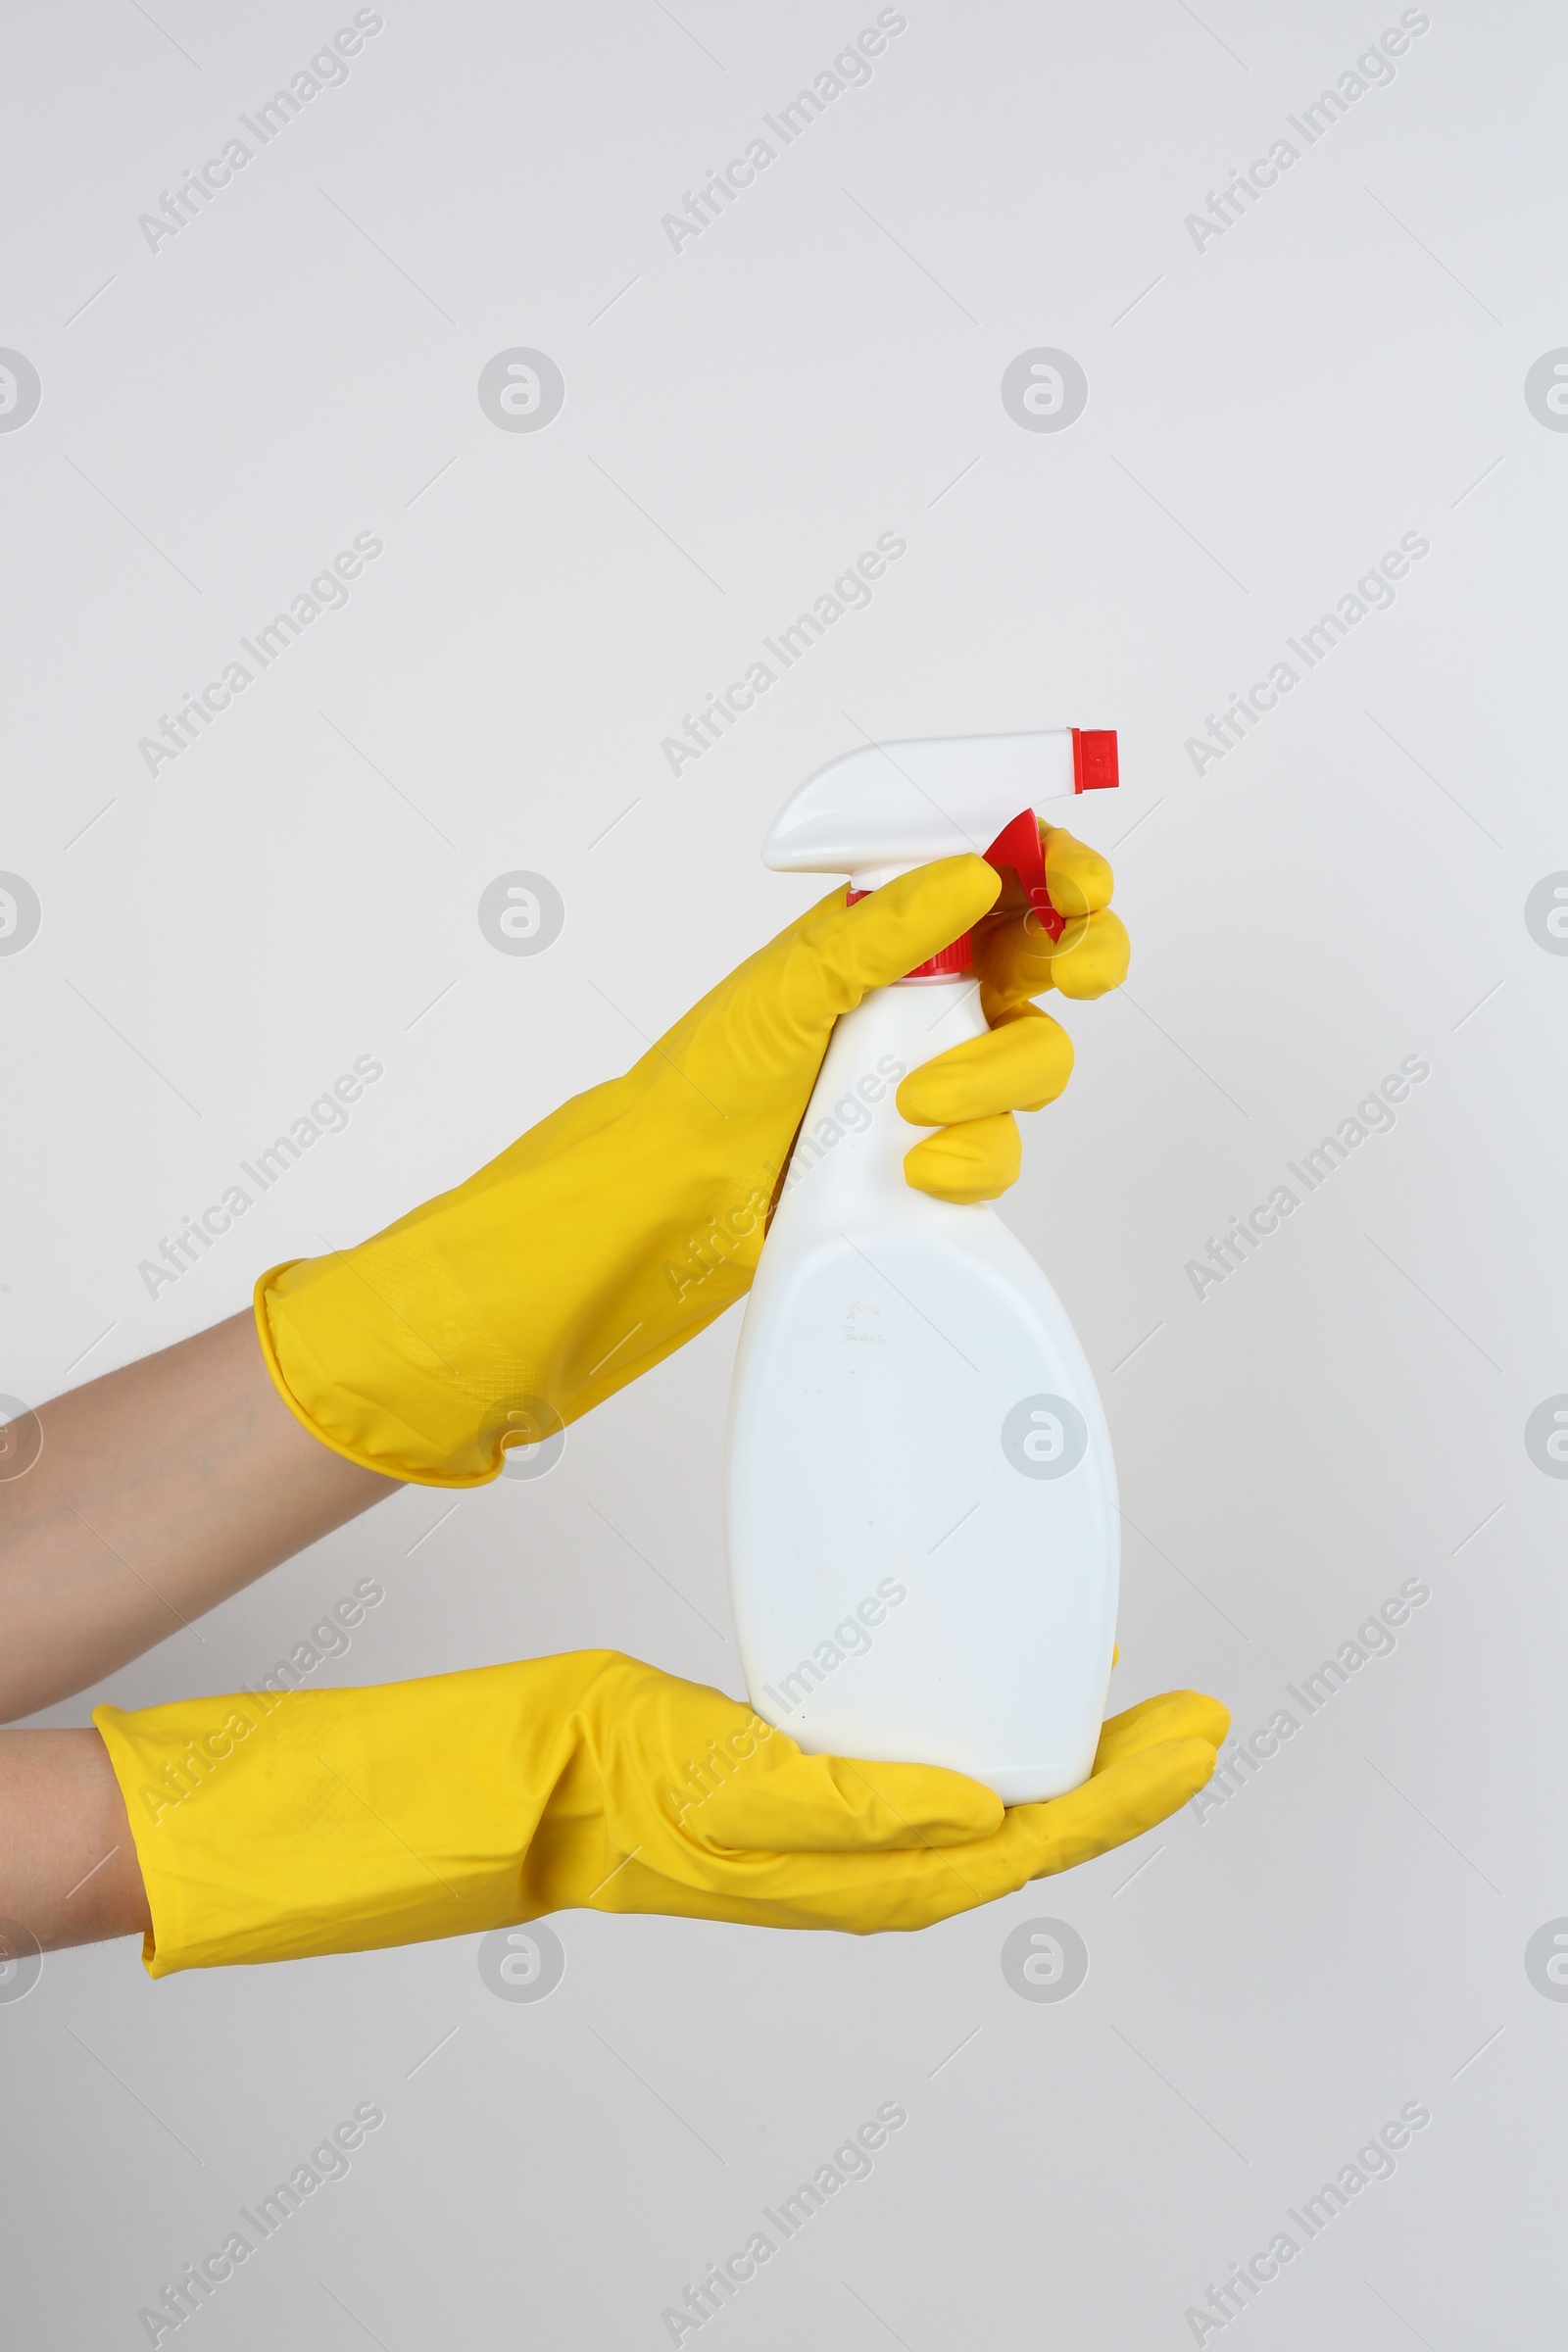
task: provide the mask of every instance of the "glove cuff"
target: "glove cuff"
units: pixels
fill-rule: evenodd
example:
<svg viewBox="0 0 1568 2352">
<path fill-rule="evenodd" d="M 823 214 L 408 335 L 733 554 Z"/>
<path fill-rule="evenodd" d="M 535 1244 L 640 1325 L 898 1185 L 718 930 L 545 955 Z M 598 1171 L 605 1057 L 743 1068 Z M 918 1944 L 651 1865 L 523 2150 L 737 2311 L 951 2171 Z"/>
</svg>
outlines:
<svg viewBox="0 0 1568 2352">
<path fill-rule="evenodd" d="M 300 1307 L 300 1300 L 335 1275 L 331 1261 L 301 1259 L 281 1262 L 259 1277 L 253 1291 L 254 1318 L 263 1358 L 278 1396 L 299 1423 L 320 1444 L 359 1466 L 391 1478 L 430 1486 L 465 1490 L 494 1482 L 504 1464 L 481 1455 L 477 1436 L 478 1408 L 466 1416 L 476 1427 L 460 1433 L 451 1405 L 441 1384 L 412 1367 L 395 1315 L 385 1309 L 367 1331 L 365 1301 L 354 1299 L 354 1314 L 339 1326 L 352 1333 L 357 1353 L 379 1357 L 374 1383 L 349 1389 L 341 1375 L 325 1366 L 310 1343 L 311 1326 L 319 1319 L 330 1330 L 335 1318 L 331 1299 L 313 1301 L 324 1316 Z M 394 1393 L 407 1400 L 416 1388 L 427 1390 L 440 1418 L 454 1424 L 440 1433 L 415 1427 L 387 1401 Z"/>
<path fill-rule="evenodd" d="M 153 1921 L 142 1954 L 149 1974 L 367 1949 L 512 1925 L 555 1906 L 526 1885 L 526 1854 L 546 1805 L 570 1772 L 577 1742 L 573 1704 L 603 1665 L 603 1652 L 529 1661 L 360 1690 L 280 1692 L 267 1688 L 129 1712 L 103 1705 L 92 1712 L 123 1797 Z"/>
<path fill-rule="evenodd" d="M 463 1185 L 349 1251 L 280 1264 L 256 1283 L 255 1317 L 264 1357 L 282 1401 L 318 1440 L 365 1468 L 429 1486 L 464 1489 L 490 1483 L 504 1467 L 504 1434 L 525 1443 L 552 1435 L 662 1359 L 745 1294 L 759 1254 L 778 1165 L 762 1155 L 740 1180 L 726 1173 L 727 1139 L 688 1140 L 686 1163 L 673 1174 L 662 1162 L 662 1129 L 629 1121 L 612 1139 L 595 1138 L 540 1167 L 529 1165 L 530 1138 Z M 605 1154 L 613 1152 L 619 1200 L 607 1202 Z M 721 1238 L 709 1241 L 713 1200 L 728 1204 Z"/>
</svg>

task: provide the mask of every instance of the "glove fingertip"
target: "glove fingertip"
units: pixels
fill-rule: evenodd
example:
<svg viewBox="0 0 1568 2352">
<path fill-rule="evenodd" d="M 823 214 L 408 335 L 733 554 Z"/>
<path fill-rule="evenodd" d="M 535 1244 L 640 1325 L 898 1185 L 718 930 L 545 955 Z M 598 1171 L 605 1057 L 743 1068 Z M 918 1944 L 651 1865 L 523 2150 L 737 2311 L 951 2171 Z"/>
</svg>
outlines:
<svg viewBox="0 0 1568 2352">
<path fill-rule="evenodd" d="M 1010 1112 L 988 1117 L 961 1121 L 941 1129 L 917 1143 L 904 1157 L 906 1183 L 929 1197 L 963 1205 L 997 1199 L 1016 1182 L 1021 1168 L 1021 1136 Z"/>
<path fill-rule="evenodd" d="M 1114 878 L 1108 859 L 1063 828 L 1058 828 L 1043 843 L 1048 890 L 1054 907 L 1065 916 L 1081 916 L 1107 906 L 1113 894 Z"/>
<path fill-rule="evenodd" d="M 1066 996 L 1077 1001 L 1093 1001 L 1123 983 L 1130 965 L 1131 943 L 1124 924 L 1113 911 L 1106 909 L 1067 922 L 1051 968 L 1056 986 Z"/>
<path fill-rule="evenodd" d="M 1217 1767 L 1217 1749 L 1200 1734 L 1165 1740 L 1121 1760 L 1099 1779 L 1121 1784 L 1115 1792 L 1128 1820 L 1121 1837 L 1137 1836 L 1164 1820 L 1207 1784 Z"/>
</svg>

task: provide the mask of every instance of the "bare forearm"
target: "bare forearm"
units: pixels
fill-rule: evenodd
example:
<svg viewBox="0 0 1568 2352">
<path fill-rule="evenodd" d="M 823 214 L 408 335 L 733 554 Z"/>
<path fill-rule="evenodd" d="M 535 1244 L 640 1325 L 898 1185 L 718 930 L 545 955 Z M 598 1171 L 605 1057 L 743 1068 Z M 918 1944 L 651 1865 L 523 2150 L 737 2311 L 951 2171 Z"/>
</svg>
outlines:
<svg viewBox="0 0 1568 2352">
<path fill-rule="evenodd" d="M 294 1418 L 271 1386 L 248 1312 L 41 1407 L 42 1452 L 28 1471 L 0 1485 L 0 1723 L 34 1712 L 102 1679 L 284 1559 L 396 1491 L 396 1482 L 353 1464 L 316 1441 Z"/>
<path fill-rule="evenodd" d="M 23 1927 L 46 1950 L 147 1931 L 151 1921 L 122 1795 L 101 1738 L 90 1730 L 0 1732 L 0 1920 Z"/>
</svg>

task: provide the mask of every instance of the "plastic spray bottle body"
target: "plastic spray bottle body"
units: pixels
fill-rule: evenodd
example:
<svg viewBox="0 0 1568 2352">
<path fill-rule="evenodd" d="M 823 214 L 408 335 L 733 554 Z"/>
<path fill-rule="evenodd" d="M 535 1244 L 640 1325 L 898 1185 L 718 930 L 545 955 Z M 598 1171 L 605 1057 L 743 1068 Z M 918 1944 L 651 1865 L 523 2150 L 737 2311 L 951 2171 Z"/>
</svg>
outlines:
<svg viewBox="0 0 1568 2352">
<path fill-rule="evenodd" d="M 938 973 L 879 990 L 836 1024 L 748 1302 L 732 1389 L 726 1486 L 727 1530 L 738 1638 L 752 1704 L 808 1751 L 943 1763 L 991 1785 L 1008 1804 L 1059 1794 L 1088 1777 L 1102 1718 L 1115 1629 L 1120 1533 L 1109 1437 L 1091 1370 L 1058 1299 L 1035 1259 L 988 1204 L 948 1204 L 907 1186 L 902 1160 L 923 1132 L 903 1120 L 893 1100 L 904 1072 L 985 1028 L 973 976 Z M 898 760 L 940 752 L 985 767 L 984 753 L 1060 740 L 996 737 L 964 745 L 893 747 Z M 969 808 L 982 828 L 1016 785 L 1009 765 Z M 874 848 L 894 829 L 870 809 L 858 817 Z M 814 834 L 791 861 L 824 854 L 820 806 Z M 791 803 L 769 842 L 776 841 L 821 777 Z M 856 880 L 876 877 L 877 860 L 858 857 Z"/>
</svg>

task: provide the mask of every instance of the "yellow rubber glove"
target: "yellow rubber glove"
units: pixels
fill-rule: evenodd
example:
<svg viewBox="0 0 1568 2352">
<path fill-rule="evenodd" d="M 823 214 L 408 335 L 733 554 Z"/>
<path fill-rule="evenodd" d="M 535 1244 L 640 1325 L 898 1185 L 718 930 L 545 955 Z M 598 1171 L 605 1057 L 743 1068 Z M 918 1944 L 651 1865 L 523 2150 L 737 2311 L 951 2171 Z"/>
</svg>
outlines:
<svg viewBox="0 0 1568 2352">
<path fill-rule="evenodd" d="M 1102 1853 L 1158 1823 L 1208 1780 L 1230 1718 L 1216 1700 L 1183 1691 L 1149 1700 L 1104 1725 L 1092 1777 L 1068 1796 L 1006 1810 L 986 1787 L 943 1768 L 808 1756 L 742 1704 L 612 1651 L 585 1651 L 375 1688 L 197 1699 L 127 1714 L 107 1705 L 93 1711 L 125 1802 L 154 1926 L 143 1950 L 149 1973 L 367 1949 L 512 1926 L 562 1908 L 659 1913 L 784 1928 L 868 1933 L 920 1928 Z"/>
<path fill-rule="evenodd" d="M 837 1017 L 988 916 L 977 945 L 994 1030 L 938 1057 L 902 1082 L 897 1103 L 913 1123 L 941 1128 L 906 1156 L 910 1184 L 953 1200 L 993 1198 L 1017 1176 L 1019 1145 L 1010 1111 L 1054 1099 L 1067 1082 L 1073 1054 L 1066 1033 L 1023 999 L 1094 966 L 1093 994 L 1114 982 L 1102 946 L 1115 916 L 1077 909 L 1109 895 L 1109 867 L 1059 831 L 1049 836 L 1047 881 L 1071 920 L 1054 947 L 1032 917 L 1002 901 L 1000 876 L 978 857 L 953 858 L 914 871 L 847 907 L 840 888 L 721 982 L 624 1075 L 569 1101 L 468 1180 L 349 1251 L 273 1268 L 255 1288 L 260 1341 L 275 1385 L 297 1417 L 323 1443 L 369 1469 L 434 1486 L 472 1487 L 498 1475 L 505 1443 L 545 1440 L 691 1339 L 750 1288 L 775 1195 Z"/>
<path fill-rule="evenodd" d="M 1017 878 L 1007 871 L 995 909 L 974 928 L 975 962 L 989 1034 L 959 1045 L 903 1079 L 896 1099 L 899 1111 L 913 1124 L 940 1128 L 906 1154 L 905 1167 L 909 1184 L 952 1201 L 995 1200 L 1016 1180 L 1021 1166 L 1021 1140 L 1011 1111 L 1040 1109 L 1063 1091 L 1075 1059 L 1071 1040 L 1061 1026 L 1027 1001 L 1054 987 L 1074 999 L 1095 999 L 1120 984 L 1129 966 L 1130 943 L 1121 919 L 1107 909 L 1114 880 L 1107 861 L 1065 830 L 1039 823 L 1049 894 L 1065 926 L 1055 942 L 1028 908 Z"/>
<path fill-rule="evenodd" d="M 988 1019 L 994 1021 L 1024 1001 L 1054 987 L 1070 999 L 1093 1000 L 1121 984 L 1129 967 L 1130 945 L 1124 925 L 1109 908 L 1114 880 L 1107 860 L 1064 829 L 1040 824 L 1046 880 L 1054 907 L 1066 919 L 1056 942 L 1024 907 L 1022 891 L 1009 871 L 993 912 L 976 928 L 976 966 L 982 981 L 982 1001 Z"/>
</svg>

